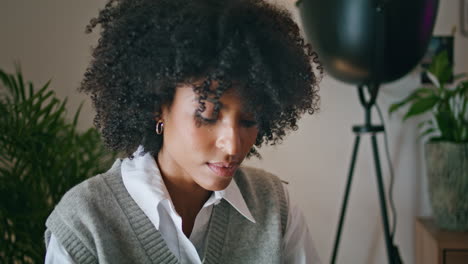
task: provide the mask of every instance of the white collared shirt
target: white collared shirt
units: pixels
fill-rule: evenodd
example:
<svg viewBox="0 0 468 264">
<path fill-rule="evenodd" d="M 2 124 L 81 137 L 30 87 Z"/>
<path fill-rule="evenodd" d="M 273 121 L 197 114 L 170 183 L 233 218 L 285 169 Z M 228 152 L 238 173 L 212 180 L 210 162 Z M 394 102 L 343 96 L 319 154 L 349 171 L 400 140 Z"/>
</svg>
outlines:
<svg viewBox="0 0 468 264">
<path fill-rule="evenodd" d="M 161 234 L 170 250 L 182 264 L 188 263 L 201 264 L 200 256 L 204 255 L 205 237 L 213 206 L 224 199 L 249 221 L 255 222 L 235 181 L 231 181 L 226 189 L 219 191 L 214 191 L 197 215 L 189 239 L 182 231 L 182 219 L 176 211 L 172 202 L 154 158 L 148 153 L 142 155 L 142 146 L 134 154 L 134 159 L 124 159 L 121 166 L 122 179 L 125 187 L 133 199 L 146 215 Z M 314 264 L 320 262 L 310 237 L 305 219 L 298 207 L 289 201 L 289 195 L 285 186 L 283 184 L 289 206 L 288 218 L 283 246 L 284 263 L 296 263 L 301 264 L 310 263 Z M 61 264 L 74 263 L 69 255 L 52 233 L 47 250 L 45 264 Z"/>
</svg>

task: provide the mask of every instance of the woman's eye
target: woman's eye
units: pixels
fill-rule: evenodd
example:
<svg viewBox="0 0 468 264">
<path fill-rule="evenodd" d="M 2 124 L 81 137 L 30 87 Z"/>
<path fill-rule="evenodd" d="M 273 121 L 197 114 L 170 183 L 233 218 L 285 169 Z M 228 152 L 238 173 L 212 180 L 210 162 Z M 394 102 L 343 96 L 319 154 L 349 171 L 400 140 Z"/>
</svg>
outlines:
<svg viewBox="0 0 468 264">
<path fill-rule="evenodd" d="M 217 119 L 210 119 L 202 117 L 201 118 L 202 122 L 206 124 L 213 124 L 217 122 Z"/>
<path fill-rule="evenodd" d="M 198 113 L 196 114 L 195 115 L 195 120 L 199 122 L 203 125 L 214 125 L 219 120 L 216 118 L 207 118 L 202 115 L 203 114 Z M 240 124 L 241 126 L 249 128 L 257 125 L 257 123 L 255 120 L 251 120 L 243 119 L 245 120 L 240 120 Z"/>
<path fill-rule="evenodd" d="M 200 122 L 203 125 L 211 125 L 216 123 L 217 121 L 217 119 L 212 119 L 203 117 L 201 114 L 197 113 L 196 115 L 195 113 L 195 117 L 196 121 Z"/>
</svg>

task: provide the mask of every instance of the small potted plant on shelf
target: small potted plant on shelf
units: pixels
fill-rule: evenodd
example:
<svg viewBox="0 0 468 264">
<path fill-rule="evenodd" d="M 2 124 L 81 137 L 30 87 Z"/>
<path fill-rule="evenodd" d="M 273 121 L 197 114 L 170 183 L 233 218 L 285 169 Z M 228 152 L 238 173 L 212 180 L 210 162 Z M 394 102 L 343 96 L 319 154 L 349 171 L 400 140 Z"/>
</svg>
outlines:
<svg viewBox="0 0 468 264">
<path fill-rule="evenodd" d="M 403 120 L 426 113 L 430 113 L 429 117 L 418 125 L 421 130 L 421 137 L 427 140 L 425 144 L 425 154 L 428 178 L 428 183 L 430 199 L 436 224 L 443 229 L 468 231 L 468 87 L 467 74 L 458 74 L 453 77 L 453 85 L 449 86 L 449 82 L 452 78 L 452 67 L 449 62 L 447 54 L 445 51 L 436 55 L 426 72 L 433 85 L 419 88 L 402 100 L 390 106 L 388 113 L 392 113 L 406 105 L 410 106 L 403 118 Z"/>
</svg>

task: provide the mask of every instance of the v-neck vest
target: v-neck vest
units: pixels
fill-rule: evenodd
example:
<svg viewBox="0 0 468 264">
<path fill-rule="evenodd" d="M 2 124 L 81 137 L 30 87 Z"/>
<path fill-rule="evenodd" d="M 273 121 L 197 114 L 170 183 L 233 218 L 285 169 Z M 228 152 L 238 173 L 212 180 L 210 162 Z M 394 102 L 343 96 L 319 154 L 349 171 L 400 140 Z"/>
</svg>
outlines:
<svg viewBox="0 0 468 264">
<path fill-rule="evenodd" d="M 120 168 L 121 160 L 117 160 L 109 171 L 91 178 L 76 186 L 66 193 L 49 217 L 46 223 L 47 229 L 45 235 L 47 245 L 52 232 L 76 263 L 153 263 L 174 264 L 179 262 L 175 255 L 170 251 L 160 233 L 131 197 L 123 184 Z M 287 220 L 287 205 L 282 184 L 279 178 L 262 170 L 242 167 L 237 172 L 234 178 L 256 222 L 252 223 L 242 215 L 225 200 L 214 206 L 207 233 L 203 262 L 208 264 L 217 263 L 281 263 L 282 253 L 282 242 Z"/>
</svg>

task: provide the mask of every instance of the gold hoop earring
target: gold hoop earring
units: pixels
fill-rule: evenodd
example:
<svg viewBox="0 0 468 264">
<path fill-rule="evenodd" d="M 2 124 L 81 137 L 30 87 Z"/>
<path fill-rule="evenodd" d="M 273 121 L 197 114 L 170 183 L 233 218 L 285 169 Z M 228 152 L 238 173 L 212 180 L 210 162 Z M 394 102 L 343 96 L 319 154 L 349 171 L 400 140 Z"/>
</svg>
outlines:
<svg viewBox="0 0 468 264">
<path fill-rule="evenodd" d="M 159 120 L 156 125 L 156 130 L 155 128 L 156 134 L 161 135 L 163 133 L 164 127 L 164 122 L 160 120 Z"/>
</svg>

